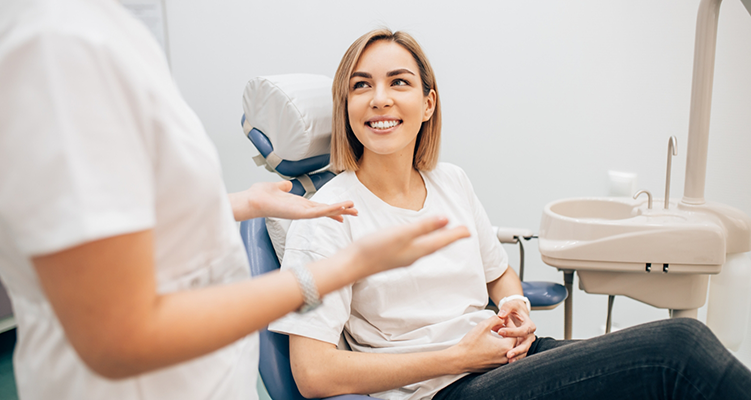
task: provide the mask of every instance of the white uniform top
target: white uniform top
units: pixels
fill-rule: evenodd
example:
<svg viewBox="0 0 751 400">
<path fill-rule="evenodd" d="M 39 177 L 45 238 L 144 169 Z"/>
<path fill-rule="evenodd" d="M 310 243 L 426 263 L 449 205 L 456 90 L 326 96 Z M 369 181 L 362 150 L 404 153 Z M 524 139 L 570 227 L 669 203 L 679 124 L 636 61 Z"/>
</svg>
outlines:
<svg viewBox="0 0 751 400">
<path fill-rule="evenodd" d="M 493 316 L 494 312 L 485 310 L 488 300 L 487 284 L 501 276 L 508 264 L 507 255 L 493 233 L 491 225 L 464 172 L 453 164 L 440 163 L 435 170 L 422 173 L 428 194 L 422 209 L 415 211 L 393 207 L 381 200 L 360 183 L 355 173 L 346 171 L 334 178 L 315 194 L 313 201 L 328 203 L 352 200 L 360 216 L 345 218 L 344 224 L 326 219 L 293 221 L 288 234 L 282 268 L 308 263 L 330 256 L 353 241 L 381 228 L 412 222 L 430 215 L 444 215 L 450 220 L 450 226 L 465 225 L 472 235 L 420 260 L 411 266 L 374 275 L 326 296 L 321 306 L 306 314 L 292 313 L 270 325 L 272 331 L 303 336 L 338 345 L 342 332 L 353 351 L 377 353 L 409 353 L 440 350 L 455 344 L 477 323 Z M 431 398 L 437 391 L 464 375 L 452 375 L 429 380 L 373 395 L 383 399 L 416 399 Z"/>
<path fill-rule="evenodd" d="M 159 399 L 255 399 L 258 355 L 257 337 L 253 335 L 198 359 L 133 378 L 115 381 L 104 379 L 88 369 L 68 342 L 31 265 L 30 257 L 52 253 L 102 238 L 153 228 L 155 273 L 160 294 L 249 278 L 248 264 L 223 185 L 218 154 L 198 119 L 181 97 L 171 77 L 165 57 L 149 32 L 114 0 L 4 0 L 0 11 L 0 273 L 12 300 L 19 334 L 14 359 L 17 387 L 21 399 Z"/>
</svg>

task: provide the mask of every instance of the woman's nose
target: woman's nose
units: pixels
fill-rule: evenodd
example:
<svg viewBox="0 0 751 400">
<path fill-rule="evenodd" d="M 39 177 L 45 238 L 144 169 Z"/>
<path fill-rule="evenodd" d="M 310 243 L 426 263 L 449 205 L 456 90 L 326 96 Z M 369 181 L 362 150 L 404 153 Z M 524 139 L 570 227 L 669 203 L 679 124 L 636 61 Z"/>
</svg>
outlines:
<svg viewBox="0 0 751 400">
<path fill-rule="evenodd" d="M 389 107 L 393 105 L 393 101 L 387 88 L 380 86 L 376 86 L 371 99 L 371 104 L 370 104 L 372 108 L 380 108 Z"/>
</svg>

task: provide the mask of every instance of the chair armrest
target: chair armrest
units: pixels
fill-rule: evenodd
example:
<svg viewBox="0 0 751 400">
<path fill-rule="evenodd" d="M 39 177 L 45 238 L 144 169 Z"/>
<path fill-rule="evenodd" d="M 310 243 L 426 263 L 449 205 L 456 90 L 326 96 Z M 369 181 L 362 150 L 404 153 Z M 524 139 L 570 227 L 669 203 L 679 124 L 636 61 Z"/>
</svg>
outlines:
<svg viewBox="0 0 751 400">
<path fill-rule="evenodd" d="M 501 243 L 510 244 L 516 244 L 519 237 L 528 238 L 535 236 L 533 231 L 529 229 L 521 228 L 497 227 L 493 227 L 496 236 Z"/>
</svg>

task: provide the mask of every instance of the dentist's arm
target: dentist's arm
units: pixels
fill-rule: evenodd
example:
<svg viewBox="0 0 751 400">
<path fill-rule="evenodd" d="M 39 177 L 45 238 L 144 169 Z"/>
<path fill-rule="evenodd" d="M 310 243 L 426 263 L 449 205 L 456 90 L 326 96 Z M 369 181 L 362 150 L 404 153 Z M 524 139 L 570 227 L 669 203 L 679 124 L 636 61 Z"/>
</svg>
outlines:
<svg viewBox="0 0 751 400">
<path fill-rule="evenodd" d="M 309 398 L 320 398 L 353 393 L 366 394 L 379 392 L 446 375 L 453 375 L 469 372 L 484 372 L 507 363 L 506 354 L 514 345 L 514 338 L 501 338 L 491 332 L 496 331 L 503 326 L 503 321 L 497 317 L 492 317 L 476 325 L 456 346 L 439 351 L 399 354 L 376 354 L 339 350 L 332 344 L 301 336 L 290 335 L 290 357 L 292 370 L 295 381 L 302 395 Z"/>
<path fill-rule="evenodd" d="M 228 195 L 236 222 L 259 217 L 276 217 L 288 219 L 305 219 L 321 217 L 328 217 L 343 223 L 343 215 L 357 215 L 357 211 L 351 201 L 342 202 L 330 205 L 313 202 L 300 196 L 289 193 L 292 188 L 292 183 L 287 181 L 279 182 L 263 182 L 255 184 L 245 191 L 234 193 Z"/>
<path fill-rule="evenodd" d="M 163 295 L 157 293 L 154 266 L 153 233 L 149 230 L 99 240 L 49 255 L 36 257 L 32 260 L 41 284 L 70 342 L 83 361 L 94 371 L 108 378 L 125 378 L 188 360 L 221 348 L 259 329 L 303 304 L 303 297 L 296 280 L 290 271 L 271 273 L 258 278 L 237 283 Z M 446 219 L 430 218 L 417 223 L 374 234 L 354 243 L 328 259 L 308 265 L 321 296 L 375 272 L 407 265 L 468 234 L 466 228 L 440 229 L 448 223 Z"/>
</svg>

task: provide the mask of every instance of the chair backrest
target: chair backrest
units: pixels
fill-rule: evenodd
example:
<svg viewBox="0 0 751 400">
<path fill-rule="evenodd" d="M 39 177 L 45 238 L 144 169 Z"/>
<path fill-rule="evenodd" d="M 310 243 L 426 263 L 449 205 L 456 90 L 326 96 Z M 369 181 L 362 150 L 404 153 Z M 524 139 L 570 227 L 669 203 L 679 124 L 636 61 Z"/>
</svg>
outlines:
<svg viewBox="0 0 751 400">
<path fill-rule="evenodd" d="M 288 336 L 272 332 L 265 328 L 259 332 L 260 340 L 260 351 L 259 372 L 270 396 L 275 400 L 304 400 L 297 387 L 292 376 L 289 358 L 289 345 Z M 241 222 L 241 238 L 244 242 L 250 266 L 251 274 L 254 277 L 279 269 L 279 263 L 268 235 L 264 218 L 257 218 Z"/>
</svg>

